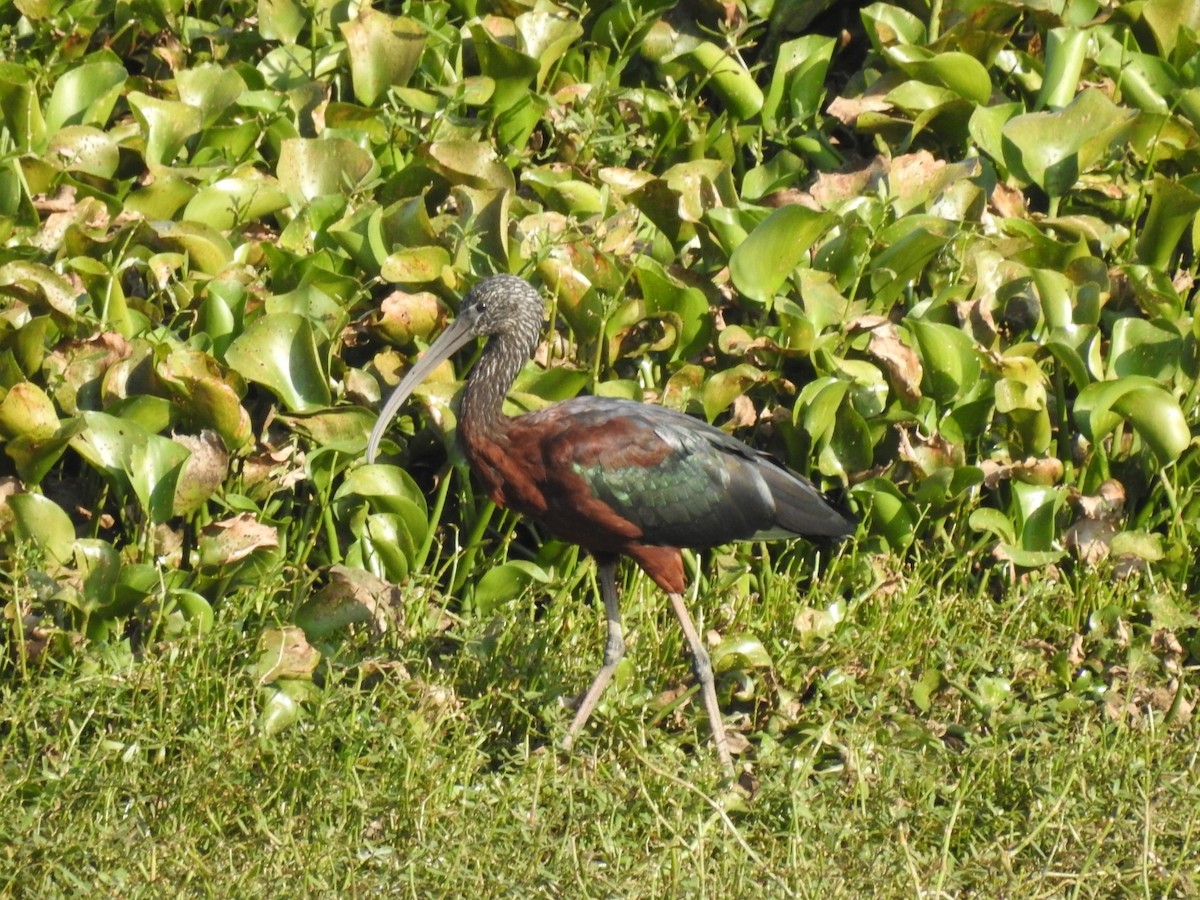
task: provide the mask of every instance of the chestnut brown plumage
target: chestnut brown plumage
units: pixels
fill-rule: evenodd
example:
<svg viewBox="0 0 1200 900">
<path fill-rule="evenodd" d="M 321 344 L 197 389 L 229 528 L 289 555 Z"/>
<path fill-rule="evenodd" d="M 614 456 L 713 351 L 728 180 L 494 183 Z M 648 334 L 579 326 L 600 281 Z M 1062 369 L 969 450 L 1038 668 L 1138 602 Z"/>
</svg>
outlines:
<svg viewBox="0 0 1200 900">
<path fill-rule="evenodd" d="M 367 445 L 367 461 L 373 462 L 390 421 L 414 389 L 445 359 L 477 336 L 490 338 L 468 381 L 458 417 L 458 437 L 473 472 L 496 503 L 527 515 L 561 538 L 579 544 L 596 558 L 608 633 L 603 664 L 578 707 L 564 743 L 568 748 L 584 725 L 625 652 L 614 570 L 619 556 L 630 556 L 667 594 L 687 640 L 720 762 L 731 773 L 732 762 L 719 710 L 708 653 L 682 601 L 685 584 L 681 547 L 705 548 L 737 540 L 805 537 L 837 540 L 853 532 L 856 520 L 821 494 L 808 480 L 711 426 L 676 411 L 631 401 L 594 397 L 576 398 L 513 418 L 502 414 L 503 398 L 539 341 L 544 315 L 541 296 L 522 278 L 502 274 L 481 280 L 464 298 L 457 318 L 420 359 L 384 405 Z"/>
</svg>

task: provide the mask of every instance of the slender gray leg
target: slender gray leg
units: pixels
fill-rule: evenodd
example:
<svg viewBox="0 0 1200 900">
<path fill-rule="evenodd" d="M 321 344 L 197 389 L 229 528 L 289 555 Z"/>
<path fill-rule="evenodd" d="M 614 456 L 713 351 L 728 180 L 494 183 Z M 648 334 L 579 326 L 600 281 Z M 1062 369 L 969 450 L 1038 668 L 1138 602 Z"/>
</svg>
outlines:
<svg viewBox="0 0 1200 900">
<path fill-rule="evenodd" d="M 603 664 L 583 698 L 563 742 L 564 749 L 570 749 L 578 733 L 584 726 L 625 652 L 615 578 L 616 558 L 597 561 L 601 593 L 604 605 L 607 625 L 607 638 Z"/>
<path fill-rule="evenodd" d="M 735 774 L 716 694 L 713 675 L 709 656 L 685 606 L 683 598 L 680 594 L 670 593 L 669 597 L 690 648 L 694 672 L 700 687 L 718 756 L 723 767 L 731 777 Z"/>
</svg>

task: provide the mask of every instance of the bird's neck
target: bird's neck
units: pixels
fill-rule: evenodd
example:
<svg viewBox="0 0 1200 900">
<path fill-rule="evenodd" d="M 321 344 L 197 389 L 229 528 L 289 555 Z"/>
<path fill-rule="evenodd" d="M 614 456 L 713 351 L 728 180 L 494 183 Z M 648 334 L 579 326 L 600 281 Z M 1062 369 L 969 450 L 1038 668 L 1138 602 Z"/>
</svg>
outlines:
<svg viewBox="0 0 1200 900">
<path fill-rule="evenodd" d="M 484 434 L 500 428 L 506 419 L 502 411 L 503 400 L 523 365 L 527 354 L 503 340 L 492 340 L 485 348 L 467 383 L 460 409 L 459 426 L 468 441 L 472 434 Z"/>
</svg>

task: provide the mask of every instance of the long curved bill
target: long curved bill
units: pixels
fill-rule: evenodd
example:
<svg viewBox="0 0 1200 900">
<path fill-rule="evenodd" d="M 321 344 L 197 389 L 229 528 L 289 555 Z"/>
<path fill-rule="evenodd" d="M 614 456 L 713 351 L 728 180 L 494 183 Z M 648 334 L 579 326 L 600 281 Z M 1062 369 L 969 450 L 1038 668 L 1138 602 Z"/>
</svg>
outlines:
<svg viewBox="0 0 1200 900">
<path fill-rule="evenodd" d="M 367 463 L 373 463 L 377 454 L 379 445 L 389 425 L 403 404 L 419 384 L 424 381 L 435 368 L 475 337 L 466 317 L 459 316 L 425 352 L 393 392 L 383 407 L 369 437 L 366 449 Z"/>
</svg>

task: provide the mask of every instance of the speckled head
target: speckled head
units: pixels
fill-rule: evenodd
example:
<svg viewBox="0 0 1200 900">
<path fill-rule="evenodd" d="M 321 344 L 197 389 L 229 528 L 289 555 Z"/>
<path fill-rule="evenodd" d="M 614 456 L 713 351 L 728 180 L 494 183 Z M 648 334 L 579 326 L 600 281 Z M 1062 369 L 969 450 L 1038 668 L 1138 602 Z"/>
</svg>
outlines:
<svg viewBox="0 0 1200 900">
<path fill-rule="evenodd" d="M 380 442 L 389 424 L 412 391 L 442 362 L 463 346 L 479 337 L 493 337 L 480 363 L 480 374 L 486 381 L 489 391 L 476 394 L 476 400 L 486 400 L 488 408 L 498 408 L 504 392 L 520 367 L 537 345 L 544 321 L 544 304 L 538 292 L 522 278 L 510 275 L 494 275 L 479 281 L 463 298 L 457 318 L 428 349 L 397 387 L 382 409 L 368 441 L 366 455 L 368 463 L 374 462 Z"/>
<path fill-rule="evenodd" d="M 459 317 L 468 319 L 471 334 L 476 336 L 495 335 L 512 336 L 516 347 L 526 359 L 536 346 L 541 333 L 544 319 L 544 306 L 541 296 L 527 281 L 517 276 L 502 274 L 488 277 L 477 283 L 462 300 Z"/>
</svg>

